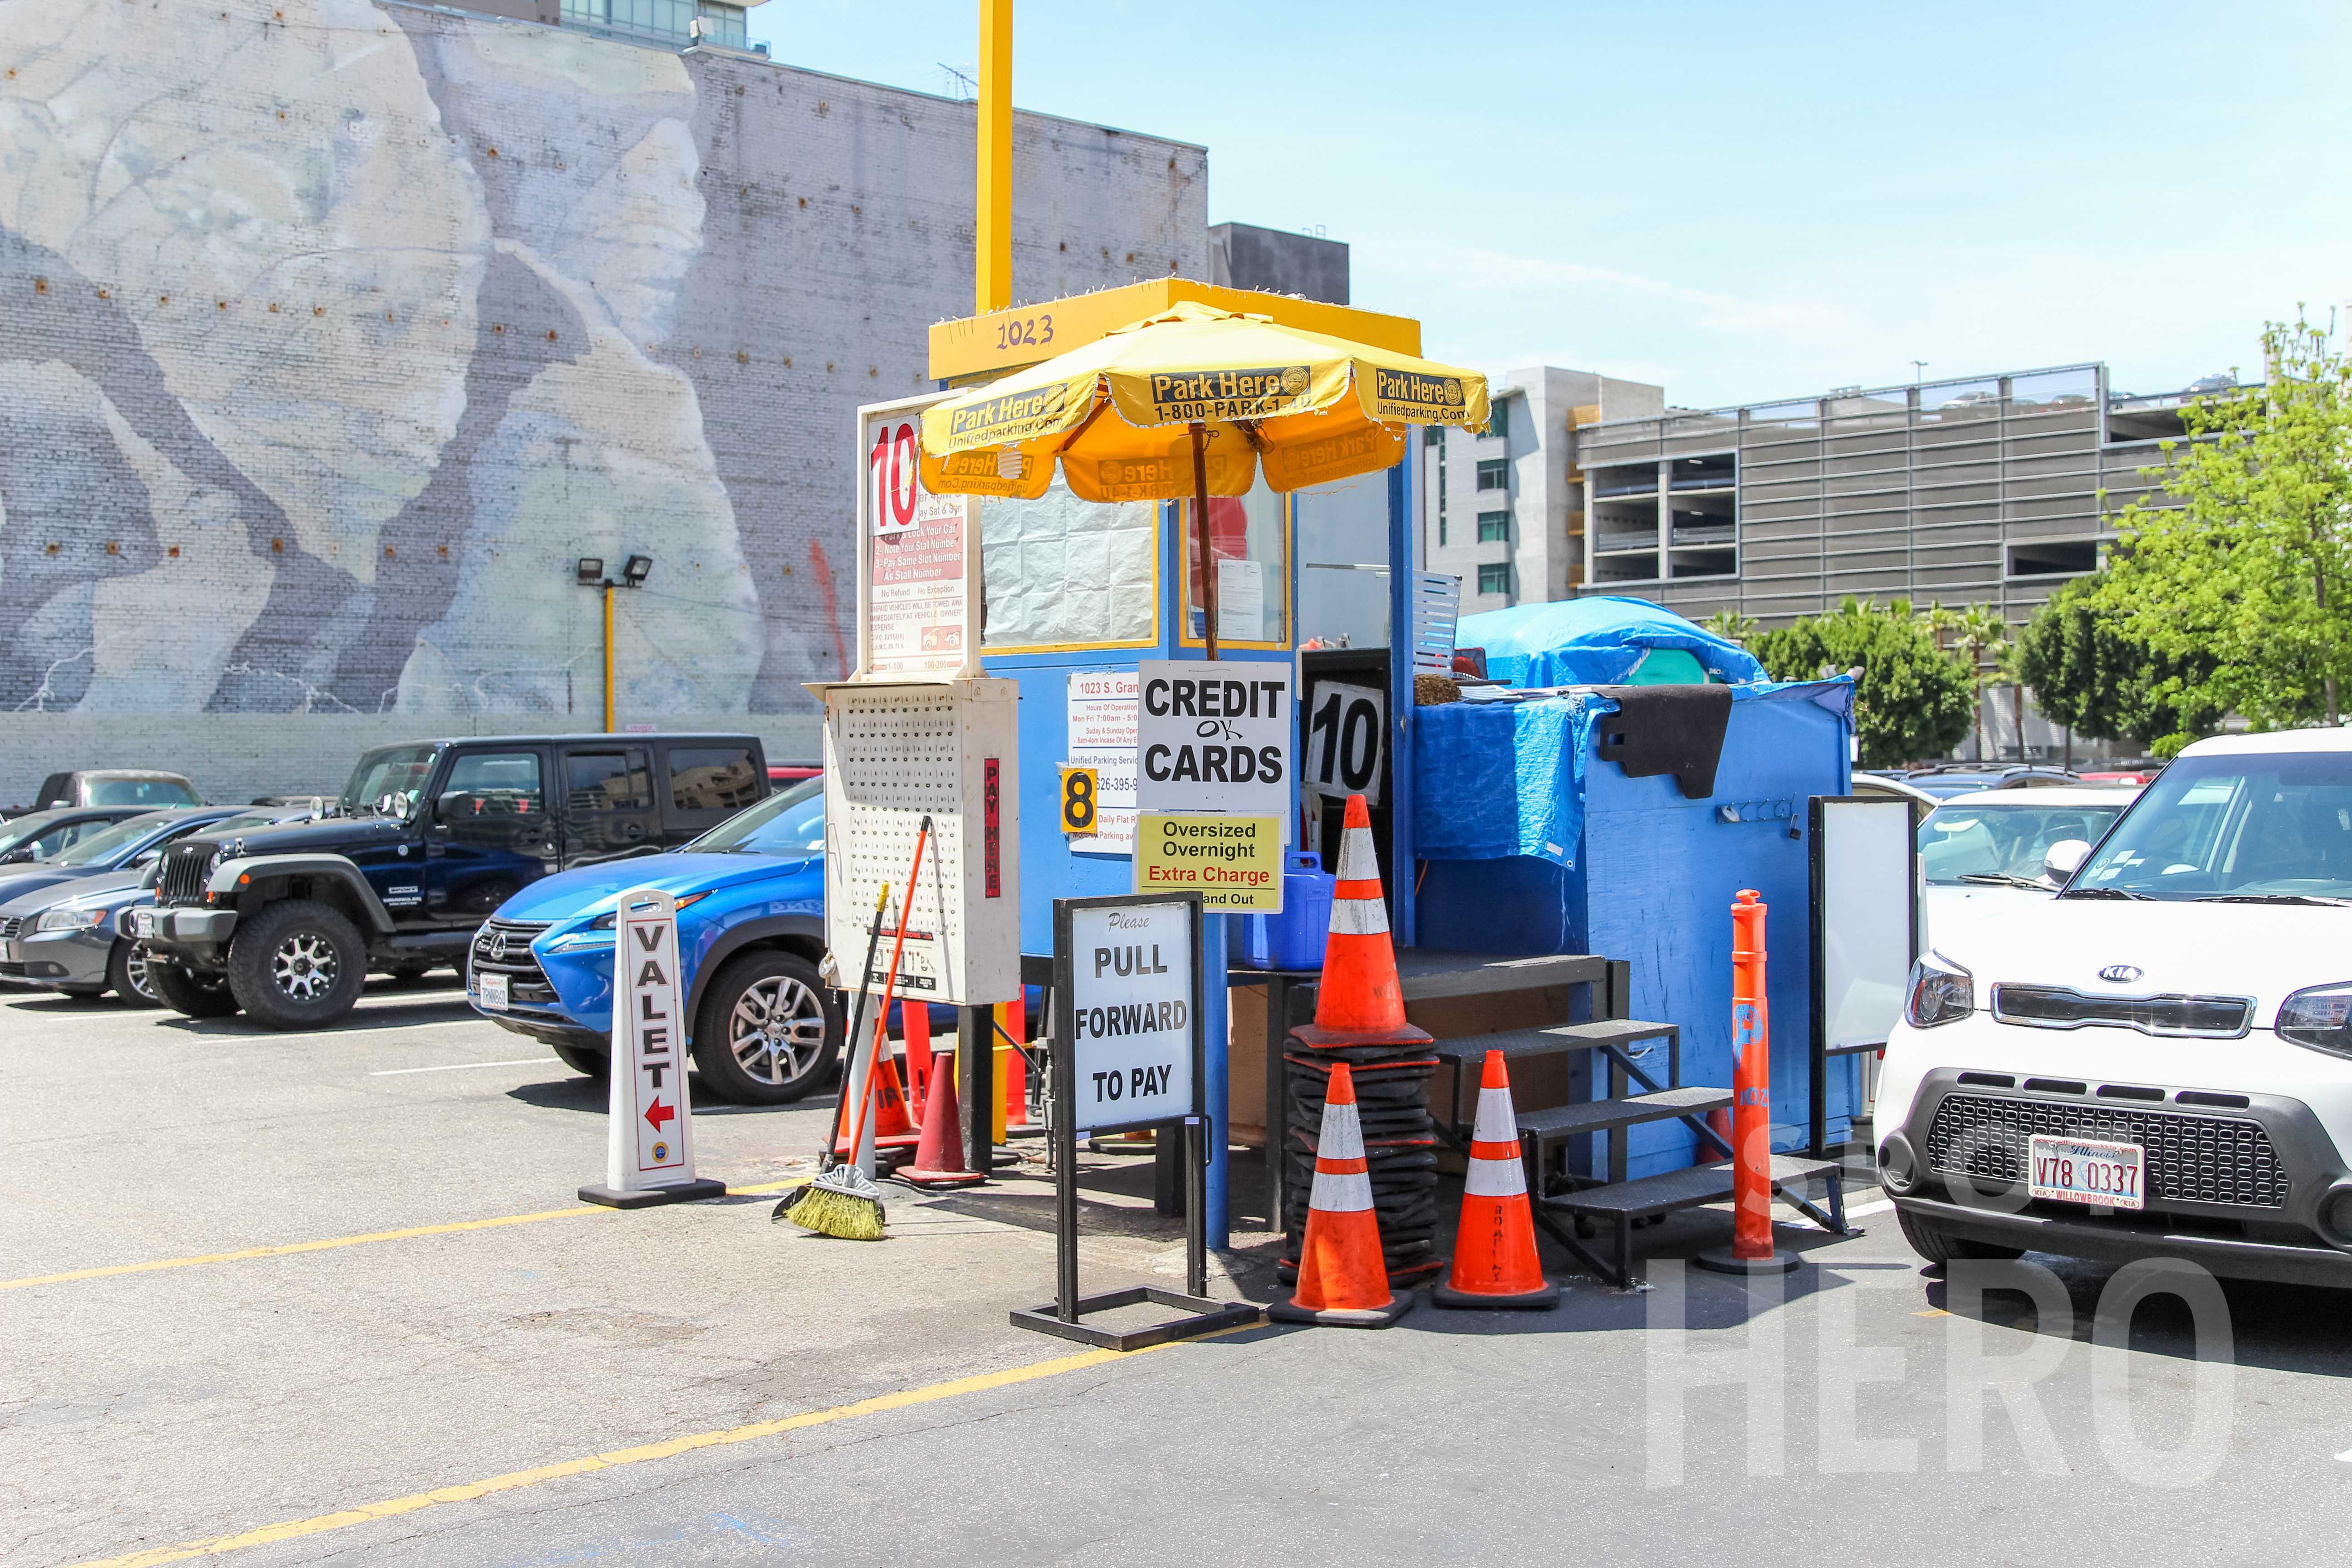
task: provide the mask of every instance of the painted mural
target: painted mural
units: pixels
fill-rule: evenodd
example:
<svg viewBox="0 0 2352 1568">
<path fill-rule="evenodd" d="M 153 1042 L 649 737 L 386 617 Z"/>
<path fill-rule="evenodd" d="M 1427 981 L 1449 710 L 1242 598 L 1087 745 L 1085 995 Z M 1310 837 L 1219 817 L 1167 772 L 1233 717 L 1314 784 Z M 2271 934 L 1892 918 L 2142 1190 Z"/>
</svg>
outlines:
<svg viewBox="0 0 2352 1568">
<path fill-rule="evenodd" d="M 573 560 L 652 551 L 657 575 L 625 605 L 627 709 L 653 713 L 744 711 L 764 656 L 761 608 L 690 379 L 656 359 L 704 237 L 692 76 L 676 55 L 349 0 L 134 5 L 119 0 L 10 0 L 0 12 L 0 275 L 17 284 L 0 319 L 0 708 L 152 711 L 558 712 L 593 706 L 603 656 L 593 598 L 572 584 Z"/>
</svg>

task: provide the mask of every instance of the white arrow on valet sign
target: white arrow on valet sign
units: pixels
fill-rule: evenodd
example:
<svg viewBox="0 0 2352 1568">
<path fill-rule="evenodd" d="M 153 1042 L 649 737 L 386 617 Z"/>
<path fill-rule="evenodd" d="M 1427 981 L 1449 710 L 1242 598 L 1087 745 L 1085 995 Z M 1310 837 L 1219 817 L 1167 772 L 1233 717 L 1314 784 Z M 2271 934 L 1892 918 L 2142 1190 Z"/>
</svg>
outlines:
<svg viewBox="0 0 2352 1568">
<path fill-rule="evenodd" d="M 692 1112 L 688 1081 L 688 1047 L 678 955 L 675 900 L 658 889 L 642 889 L 622 894 L 616 904 L 606 1182 L 579 1188 L 581 1200 L 619 1208 L 726 1195 L 723 1183 L 696 1177 L 693 1151 Z"/>
</svg>

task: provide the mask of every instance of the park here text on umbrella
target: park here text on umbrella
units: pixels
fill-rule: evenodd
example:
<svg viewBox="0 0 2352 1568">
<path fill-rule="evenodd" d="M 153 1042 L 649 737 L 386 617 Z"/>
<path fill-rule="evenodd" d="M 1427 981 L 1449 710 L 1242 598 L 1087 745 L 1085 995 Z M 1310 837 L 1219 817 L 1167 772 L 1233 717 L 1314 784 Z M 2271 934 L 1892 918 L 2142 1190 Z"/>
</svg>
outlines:
<svg viewBox="0 0 2352 1568">
<path fill-rule="evenodd" d="M 1486 380 L 1475 373 L 1194 302 L 1184 301 L 1070 352 L 935 405 L 922 414 L 922 481 L 932 492 L 1034 499 L 1046 492 L 1057 459 L 1068 487 L 1079 499 L 1099 502 L 1191 500 L 1194 504 L 1192 558 L 1201 574 L 1206 656 L 1217 658 L 1216 570 L 1206 566 L 1208 498 L 1245 496 L 1262 471 L 1269 489 L 1286 492 L 1387 469 L 1402 458 L 1410 425 L 1485 426 L 1489 412 Z"/>
</svg>

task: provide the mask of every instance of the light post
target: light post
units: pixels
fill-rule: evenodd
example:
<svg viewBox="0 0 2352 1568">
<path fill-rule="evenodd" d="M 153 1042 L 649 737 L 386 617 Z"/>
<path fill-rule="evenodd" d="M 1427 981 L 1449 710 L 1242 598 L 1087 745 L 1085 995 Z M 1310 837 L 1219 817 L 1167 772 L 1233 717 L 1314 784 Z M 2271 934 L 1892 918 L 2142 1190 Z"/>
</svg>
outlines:
<svg viewBox="0 0 2352 1568">
<path fill-rule="evenodd" d="M 624 561 L 619 582 L 606 576 L 604 558 L 577 558 L 574 581 L 582 587 L 601 590 L 603 601 L 604 732 L 610 733 L 615 730 L 614 589 L 625 587 L 631 589 L 642 587 L 654 563 L 650 555 L 632 554 Z"/>
</svg>

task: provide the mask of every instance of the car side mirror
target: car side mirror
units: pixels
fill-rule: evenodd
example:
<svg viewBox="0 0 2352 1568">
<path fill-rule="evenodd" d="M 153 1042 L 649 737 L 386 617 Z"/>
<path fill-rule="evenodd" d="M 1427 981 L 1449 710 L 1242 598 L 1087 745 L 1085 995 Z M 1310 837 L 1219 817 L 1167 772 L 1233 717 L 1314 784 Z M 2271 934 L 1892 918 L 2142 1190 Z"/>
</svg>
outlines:
<svg viewBox="0 0 2352 1568">
<path fill-rule="evenodd" d="M 2062 883 L 2072 877 L 2088 857 L 2092 847 L 2088 842 L 2081 839 L 2062 839 L 2053 843 L 2046 849 L 2042 875 L 2055 883 Z"/>
<path fill-rule="evenodd" d="M 17 864 L 30 862 L 34 858 L 34 851 L 30 846 L 21 846 L 0 855 L 0 864 Z"/>
<path fill-rule="evenodd" d="M 151 847 L 135 856 L 130 863 L 131 867 L 134 868 L 148 867 L 160 861 L 162 855 L 162 849 Z"/>
</svg>

